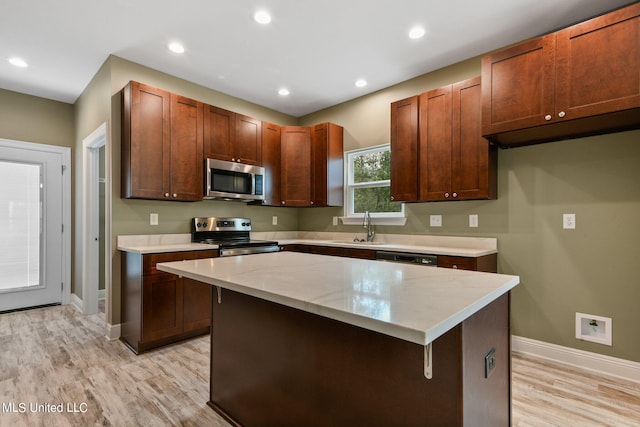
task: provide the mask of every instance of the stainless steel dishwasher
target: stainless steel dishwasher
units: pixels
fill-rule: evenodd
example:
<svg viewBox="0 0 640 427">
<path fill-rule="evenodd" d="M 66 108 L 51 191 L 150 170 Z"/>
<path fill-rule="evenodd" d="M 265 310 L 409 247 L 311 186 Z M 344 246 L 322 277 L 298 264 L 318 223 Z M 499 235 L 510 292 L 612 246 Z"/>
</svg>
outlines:
<svg viewBox="0 0 640 427">
<path fill-rule="evenodd" d="M 376 255 L 376 259 L 378 260 L 394 262 L 415 264 L 419 265 L 428 266 L 437 266 L 437 255 L 422 254 L 401 252 L 381 251 L 377 251 Z"/>
</svg>

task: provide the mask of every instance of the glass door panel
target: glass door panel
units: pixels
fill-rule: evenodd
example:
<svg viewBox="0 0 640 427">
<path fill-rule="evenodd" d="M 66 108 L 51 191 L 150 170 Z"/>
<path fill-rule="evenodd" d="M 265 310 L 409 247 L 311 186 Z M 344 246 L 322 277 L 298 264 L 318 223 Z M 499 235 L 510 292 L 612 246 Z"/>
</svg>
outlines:
<svg viewBox="0 0 640 427">
<path fill-rule="evenodd" d="M 4 236 L 0 241 L 0 292 L 8 289 L 31 288 L 42 286 L 40 263 L 41 259 L 42 219 L 42 180 L 41 165 L 34 164 L 0 161 L 0 236 Z"/>
</svg>

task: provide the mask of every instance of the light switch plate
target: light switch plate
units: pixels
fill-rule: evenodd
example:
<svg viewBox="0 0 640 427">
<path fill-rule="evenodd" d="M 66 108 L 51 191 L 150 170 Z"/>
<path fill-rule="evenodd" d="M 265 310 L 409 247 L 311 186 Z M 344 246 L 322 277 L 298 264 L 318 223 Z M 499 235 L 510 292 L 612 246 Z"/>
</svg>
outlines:
<svg viewBox="0 0 640 427">
<path fill-rule="evenodd" d="M 158 213 L 150 213 L 150 225 L 158 225 L 159 223 L 159 218 Z"/>
<path fill-rule="evenodd" d="M 470 214 L 469 217 L 469 227 L 478 227 L 478 215 L 476 214 Z"/>
<path fill-rule="evenodd" d="M 278 217 L 276 216 L 272 216 L 272 225 L 274 225 L 274 226 L 278 224 Z"/>
<path fill-rule="evenodd" d="M 337 216 L 333 216 L 333 226 L 337 226 L 338 224 L 338 218 Z"/>
<path fill-rule="evenodd" d="M 442 215 L 430 215 L 430 226 L 433 227 L 441 227 L 442 225 Z"/>
</svg>

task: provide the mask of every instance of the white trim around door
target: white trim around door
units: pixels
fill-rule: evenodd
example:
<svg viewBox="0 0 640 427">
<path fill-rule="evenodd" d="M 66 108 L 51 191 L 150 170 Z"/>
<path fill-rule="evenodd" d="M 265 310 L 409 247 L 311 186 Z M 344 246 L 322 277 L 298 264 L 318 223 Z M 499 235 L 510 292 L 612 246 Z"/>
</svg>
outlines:
<svg viewBox="0 0 640 427">
<path fill-rule="evenodd" d="M 81 308 L 83 313 L 88 314 L 98 313 L 98 304 L 99 292 L 98 288 L 99 272 L 99 245 L 105 245 L 105 286 L 107 313 L 109 308 L 110 260 L 111 247 L 110 240 L 110 209 L 109 170 L 110 166 L 107 143 L 107 123 L 103 123 L 83 140 L 83 190 L 81 243 L 82 251 L 82 301 Z M 105 187 L 105 242 L 100 241 L 99 237 L 99 149 L 105 146 Z"/>
</svg>

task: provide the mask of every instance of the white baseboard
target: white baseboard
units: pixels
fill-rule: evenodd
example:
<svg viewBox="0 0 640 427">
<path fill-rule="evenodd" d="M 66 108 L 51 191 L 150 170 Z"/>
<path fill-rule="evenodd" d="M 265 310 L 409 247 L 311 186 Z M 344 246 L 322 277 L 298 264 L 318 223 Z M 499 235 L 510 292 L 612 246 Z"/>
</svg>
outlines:
<svg viewBox="0 0 640 427">
<path fill-rule="evenodd" d="M 116 340 L 120 338 L 121 332 L 121 324 L 112 325 L 106 322 L 105 326 L 106 332 L 106 338 L 109 340 Z M 83 301 L 75 294 L 71 294 L 70 302 L 80 313 L 84 313 L 83 305 Z"/>
<path fill-rule="evenodd" d="M 84 311 L 83 306 L 83 302 L 75 293 L 70 295 L 70 303 L 81 313 L 85 312 Z"/>
<path fill-rule="evenodd" d="M 110 341 L 119 339 L 121 335 L 121 324 L 112 325 L 107 323 L 106 326 L 106 338 Z"/>
<path fill-rule="evenodd" d="M 542 358 L 556 362 L 566 364 L 578 368 L 623 379 L 640 383 L 640 363 L 636 362 L 562 346 L 517 336 L 512 336 L 512 351 Z"/>
</svg>

